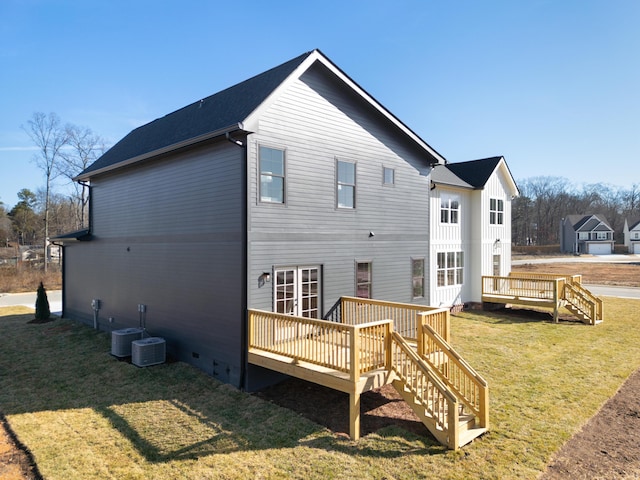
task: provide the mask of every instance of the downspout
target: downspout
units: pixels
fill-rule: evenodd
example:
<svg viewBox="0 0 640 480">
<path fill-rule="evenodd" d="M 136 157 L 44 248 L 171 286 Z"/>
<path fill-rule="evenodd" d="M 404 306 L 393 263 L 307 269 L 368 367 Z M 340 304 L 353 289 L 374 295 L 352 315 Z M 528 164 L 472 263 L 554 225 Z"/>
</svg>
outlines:
<svg viewBox="0 0 640 480">
<path fill-rule="evenodd" d="M 233 137 L 230 131 L 225 134 L 226 139 L 235 145 L 243 149 L 242 170 L 241 174 L 242 182 L 241 186 L 242 210 L 242 223 L 241 244 L 242 258 L 241 263 L 242 279 L 241 302 L 242 307 L 241 318 L 241 328 L 240 379 L 239 384 L 241 390 L 247 390 L 248 350 L 248 248 L 248 173 L 248 151 L 245 136 L 245 141 L 239 140 Z"/>
<path fill-rule="evenodd" d="M 66 259 L 65 246 L 61 243 L 51 242 L 52 245 L 56 245 L 61 249 L 62 261 L 62 269 L 61 273 L 62 277 L 62 307 L 61 318 L 65 317 L 66 294 L 66 290 L 65 286 L 66 282 L 66 277 L 65 273 L 66 267 Z"/>
</svg>

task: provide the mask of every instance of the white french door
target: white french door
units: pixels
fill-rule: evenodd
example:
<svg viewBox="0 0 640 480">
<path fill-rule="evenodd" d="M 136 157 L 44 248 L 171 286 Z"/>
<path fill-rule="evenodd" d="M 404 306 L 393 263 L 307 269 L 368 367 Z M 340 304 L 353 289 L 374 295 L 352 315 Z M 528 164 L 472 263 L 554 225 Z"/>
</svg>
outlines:
<svg viewBox="0 0 640 480">
<path fill-rule="evenodd" d="M 320 318 L 320 266 L 297 266 L 295 267 L 281 267 L 275 269 L 274 296 L 274 312 L 310 318 Z"/>
</svg>

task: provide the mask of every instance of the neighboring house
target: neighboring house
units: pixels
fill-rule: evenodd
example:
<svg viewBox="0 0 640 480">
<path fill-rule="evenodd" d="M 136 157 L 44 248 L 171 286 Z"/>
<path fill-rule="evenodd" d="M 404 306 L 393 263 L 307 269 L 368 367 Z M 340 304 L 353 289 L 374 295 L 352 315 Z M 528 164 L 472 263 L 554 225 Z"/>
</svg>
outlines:
<svg viewBox="0 0 640 480">
<path fill-rule="evenodd" d="M 614 231 L 602 214 L 594 214 L 592 215 L 570 215 L 561 220 L 560 233 L 560 248 L 562 253 L 591 254 L 611 254 L 614 250 Z"/>
<path fill-rule="evenodd" d="M 635 219 L 625 219 L 624 230 L 623 229 L 624 237 L 624 243 L 627 248 L 629 253 L 636 254 L 640 254 L 640 217 Z"/>
<path fill-rule="evenodd" d="M 137 326 L 142 317 L 150 334 L 166 338 L 169 354 L 194 365 L 225 382 L 253 391 L 272 381 L 276 374 L 247 363 L 247 307 L 309 317 L 322 317 L 345 295 L 430 305 L 430 271 L 436 271 L 435 256 L 430 257 L 430 175 L 434 165 L 445 164 L 444 158 L 359 86 L 317 49 L 133 130 L 76 178 L 91 185 L 91 229 L 58 237 L 54 242 L 64 244 L 63 315 L 93 325 L 92 299 L 100 299 L 99 326 L 112 329 Z M 495 225 L 490 222 L 481 240 L 470 234 L 474 248 L 494 254 L 493 240 L 500 240 L 499 252 L 507 252 L 510 242 L 504 221 L 509 215 L 510 195 L 516 191 L 505 166 L 498 166 L 478 205 L 469 205 L 469 217 L 500 218 Z M 137 305 L 146 305 L 146 313 L 140 313 Z M 494 198 L 503 202 L 491 208 Z"/>
<path fill-rule="evenodd" d="M 457 163 L 448 163 L 434 168 L 431 179 L 430 265 L 430 298 L 432 306 L 452 306 L 481 301 L 481 275 L 509 275 L 511 268 L 511 202 L 520 194 L 503 156 L 477 160 Z"/>
</svg>

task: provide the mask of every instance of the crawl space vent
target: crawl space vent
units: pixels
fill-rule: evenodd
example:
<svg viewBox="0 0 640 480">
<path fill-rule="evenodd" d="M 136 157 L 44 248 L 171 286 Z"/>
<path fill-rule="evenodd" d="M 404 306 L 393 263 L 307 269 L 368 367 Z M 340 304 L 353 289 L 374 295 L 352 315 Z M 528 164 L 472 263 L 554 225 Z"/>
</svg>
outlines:
<svg viewBox="0 0 640 480">
<path fill-rule="evenodd" d="M 140 328 L 125 328 L 127 329 L 116 330 L 112 331 L 112 336 L 111 355 L 118 357 L 127 357 L 132 355 L 132 342 L 142 338 L 143 330 Z"/>
<path fill-rule="evenodd" d="M 166 352 L 166 343 L 164 339 L 159 337 L 151 337 L 132 341 L 132 363 L 139 367 L 144 367 L 164 363 Z"/>
</svg>

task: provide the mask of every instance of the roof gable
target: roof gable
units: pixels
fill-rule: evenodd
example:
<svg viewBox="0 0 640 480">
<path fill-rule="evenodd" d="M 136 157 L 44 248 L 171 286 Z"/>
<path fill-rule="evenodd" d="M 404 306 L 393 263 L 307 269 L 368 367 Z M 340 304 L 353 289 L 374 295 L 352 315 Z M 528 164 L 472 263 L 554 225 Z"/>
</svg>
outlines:
<svg viewBox="0 0 640 480">
<path fill-rule="evenodd" d="M 249 79 L 189 105 L 135 129 L 118 142 L 95 162 L 78 175 L 77 179 L 84 180 L 98 173 L 122 166 L 178 148 L 239 130 L 246 130 L 245 125 L 254 125 L 261 111 L 261 107 L 277 96 L 278 91 L 286 86 L 291 78 L 297 78 L 307 69 L 316 62 L 320 62 L 345 84 L 363 98 L 421 148 L 426 150 L 435 163 L 445 163 L 444 158 L 354 82 L 318 50 L 313 50 Z"/>
<path fill-rule="evenodd" d="M 595 215 L 586 215 L 582 216 L 578 215 L 570 215 L 566 217 L 576 232 L 581 231 L 581 232 L 598 231 L 613 231 L 606 219 L 601 214 Z"/>
</svg>

